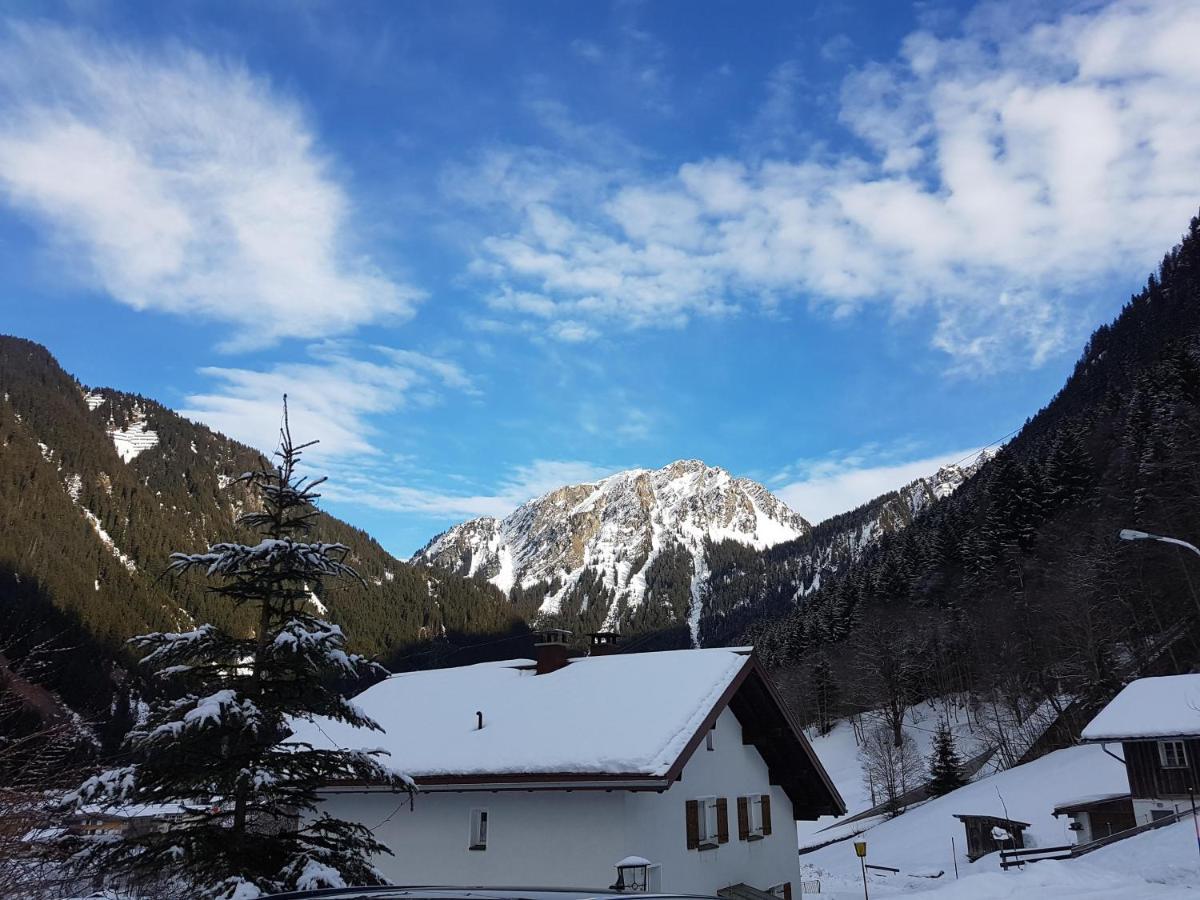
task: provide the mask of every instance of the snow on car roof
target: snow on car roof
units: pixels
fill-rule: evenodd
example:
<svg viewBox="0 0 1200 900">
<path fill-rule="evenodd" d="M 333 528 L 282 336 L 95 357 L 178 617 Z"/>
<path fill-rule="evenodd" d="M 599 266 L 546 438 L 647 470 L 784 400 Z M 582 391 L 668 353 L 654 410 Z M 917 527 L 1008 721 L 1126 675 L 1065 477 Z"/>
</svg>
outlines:
<svg viewBox="0 0 1200 900">
<path fill-rule="evenodd" d="M 294 738 L 320 748 L 385 749 L 392 755 L 383 762 L 420 780 L 432 777 L 563 773 L 659 776 L 666 774 L 732 682 L 749 662 L 749 648 L 715 648 L 576 658 L 557 671 L 536 676 L 532 661 L 523 659 L 393 675 L 354 698 L 354 703 L 386 730 L 382 733 L 323 719 L 293 722 Z M 477 729 L 477 711 L 483 714 L 483 729 Z"/>
<path fill-rule="evenodd" d="M 1082 731 L 1083 741 L 1112 741 L 1124 739 L 1147 739 L 1167 737 L 1189 737 L 1200 736 L 1200 674 L 1140 678 L 1126 686 Z"/>
</svg>

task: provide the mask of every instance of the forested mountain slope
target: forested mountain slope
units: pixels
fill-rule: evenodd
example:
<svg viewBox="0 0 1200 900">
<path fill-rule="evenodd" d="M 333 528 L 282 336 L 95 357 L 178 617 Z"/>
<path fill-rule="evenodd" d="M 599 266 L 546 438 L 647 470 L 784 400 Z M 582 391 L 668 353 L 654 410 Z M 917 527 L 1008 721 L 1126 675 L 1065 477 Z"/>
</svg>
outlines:
<svg viewBox="0 0 1200 900">
<path fill-rule="evenodd" d="M 29 643 L 26 634 L 71 633 L 74 646 L 86 641 L 91 657 L 119 658 L 125 638 L 144 630 L 172 630 L 211 620 L 246 628 L 248 623 L 229 622 L 226 605 L 211 601 L 201 581 L 162 577 L 172 551 L 199 551 L 215 540 L 248 539 L 233 522 L 249 497 L 233 479 L 255 466 L 256 451 L 181 417 L 150 399 L 113 390 L 84 388 L 65 372 L 44 347 L 22 339 L 0 336 L 0 601 L 8 614 L 0 618 L 0 639 Z M 319 539 L 345 543 L 365 584 L 345 583 L 312 601 L 345 629 L 356 650 L 381 655 L 420 639 L 450 631 L 497 632 L 513 624 L 512 605 L 495 588 L 470 580 L 418 568 L 396 560 L 366 533 L 323 513 L 316 528 Z"/>
<path fill-rule="evenodd" d="M 1121 680 L 1147 671 L 1185 671 L 1200 659 L 1200 564 L 1194 555 L 1159 543 L 1118 541 L 1119 528 L 1134 527 L 1197 541 L 1200 533 L 1200 223 L 1194 219 L 1183 240 L 1115 320 L 1094 332 L 1065 387 L 957 492 L 920 512 L 909 527 L 886 535 L 839 575 L 826 578 L 800 607 L 774 620 L 752 624 L 744 633 L 773 663 L 800 667 L 810 716 L 824 721 L 828 708 L 985 690 L 1015 699 L 1070 695 L 1091 703 L 1107 697 Z M 745 576 L 766 591 L 773 580 L 771 567 L 787 566 L 793 548 L 782 546 Z"/>
</svg>

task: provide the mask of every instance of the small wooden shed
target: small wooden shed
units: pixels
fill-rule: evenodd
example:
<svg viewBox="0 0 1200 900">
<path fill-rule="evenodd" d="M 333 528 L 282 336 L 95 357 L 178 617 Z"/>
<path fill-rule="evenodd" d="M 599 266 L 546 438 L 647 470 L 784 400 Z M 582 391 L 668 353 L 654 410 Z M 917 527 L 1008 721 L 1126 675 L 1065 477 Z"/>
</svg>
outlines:
<svg viewBox="0 0 1200 900">
<path fill-rule="evenodd" d="M 1082 844 L 1134 828 L 1136 824 L 1132 799 L 1129 793 L 1100 795 L 1061 803 L 1052 810 L 1055 818 L 1064 815 L 1071 818 L 1070 830 L 1075 833 L 1075 843 Z"/>
<path fill-rule="evenodd" d="M 1024 847 L 1023 833 L 1031 824 L 1001 817 L 985 815 L 956 814 L 953 816 L 963 822 L 966 832 L 968 860 L 972 862 L 990 853 L 1003 849 L 1019 849 Z M 993 834 L 994 828 L 999 828 L 1011 835 L 1011 840 L 998 841 Z"/>
</svg>

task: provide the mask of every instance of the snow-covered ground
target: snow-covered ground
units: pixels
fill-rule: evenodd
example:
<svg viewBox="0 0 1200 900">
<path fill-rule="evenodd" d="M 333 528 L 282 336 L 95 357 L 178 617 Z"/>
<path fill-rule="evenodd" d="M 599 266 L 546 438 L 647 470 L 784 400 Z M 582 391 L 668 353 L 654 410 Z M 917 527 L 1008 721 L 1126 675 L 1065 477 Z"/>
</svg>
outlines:
<svg viewBox="0 0 1200 900">
<path fill-rule="evenodd" d="M 988 732 L 994 732 L 995 717 L 1005 715 L 985 704 L 972 713 L 955 696 L 924 702 L 910 709 L 905 717 L 904 729 L 912 739 L 922 760 L 927 761 L 932 754 L 934 737 L 939 721 L 946 719 L 954 736 L 959 756 L 965 763 L 995 743 Z M 829 735 L 820 735 L 813 730 L 806 731 L 811 744 L 845 801 L 851 816 L 875 805 L 863 777 L 854 727 L 850 719 L 838 720 Z M 862 822 L 840 828 L 834 817 L 824 817 L 814 822 L 797 822 L 797 830 L 800 847 L 812 846 L 828 840 L 847 830 L 859 831 L 868 823 Z M 876 714 L 868 713 L 860 717 L 862 728 L 869 729 L 882 721 Z M 993 773 L 998 766 L 989 761 L 978 775 L 985 776 Z"/>
<path fill-rule="evenodd" d="M 965 857 L 965 829 L 953 814 L 993 815 L 1031 823 L 1025 834 L 1025 846 L 1053 846 L 1073 843 L 1073 833 L 1068 830 L 1069 819 L 1052 817 L 1054 805 L 1082 796 L 1128 791 L 1124 767 L 1094 744 L 1057 751 L 1030 763 L 983 778 L 945 796 L 930 800 L 893 819 L 884 820 L 865 831 L 860 839 L 868 843 L 868 863 L 899 868 L 900 875 L 871 875 L 872 893 L 880 895 L 929 891 L 954 881 L 953 837 L 960 878 L 979 884 L 981 893 L 945 893 L 945 897 L 997 897 L 1040 896 L 1033 893 L 984 893 L 996 879 L 1018 878 L 1018 872 L 1000 872 L 997 853 L 969 864 Z M 861 873 L 852 843 L 846 840 L 801 856 L 806 879 L 820 879 L 823 894 L 857 896 L 861 894 Z M 1107 859 L 1099 852 L 1069 864 L 1080 868 L 1066 870 L 1085 872 Z M 1032 891 L 1040 879 L 1052 878 L 1051 874 L 1021 874 Z M 1200 865 L 1193 845 L 1190 865 Z M 1158 896 L 1125 892 L 1125 897 Z M 1047 862 L 1028 867 L 1053 866 Z"/>
<path fill-rule="evenodd" d="M 1007 872 L 992 872 L 969 876 L 936 889 L 908 895 L 936 900 L 1056 900 L 1060 898 L 1092 898 L 1096 900 L 1195 898 L 1200 895 L 1200 854 L 1192 821 L 1186 820 L 1115 844 L 1074 860 L 1046 861 Z"/>
</svg>

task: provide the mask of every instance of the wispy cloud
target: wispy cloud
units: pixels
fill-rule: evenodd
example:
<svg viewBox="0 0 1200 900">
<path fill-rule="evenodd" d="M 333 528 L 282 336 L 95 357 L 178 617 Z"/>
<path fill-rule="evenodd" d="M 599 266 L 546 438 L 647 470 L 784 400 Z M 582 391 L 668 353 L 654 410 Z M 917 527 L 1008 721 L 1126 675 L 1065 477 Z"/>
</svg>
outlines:
<svg viewBox="0 0 1200 900">
<path fill-rule="evenodd" d="M 840 513 L 848 511 L 883 494 L 901 487 L 920 477 L 932 475 L 943 466 L 969 459 L 978 453 L 978 449 L 965 449 L 914 458 L 914 445 L 900 444 L 888 447 L 872 444 L 844 453 L 836 453 L 820 458 L 800 460 L 771 479 L 773 492 L 794 510 L 815 524 Z"/>
<path fill-rule="evenodd" d="M 326 492 L 329 499 L 387 511 L 419 514 L 442 518 L 463 519 L 481 516 L 503 517 L 523 503 L 565 485 L 592 482 L 616 471 L 581 461 L 535 460 L 529 464 L 512 468 L 498 483 L 482 491 L 454 493 L 441 489 L 405 484 L 363 470 L 340 473 L 336 483 Z"/>
<path fill-rule="evenodd" d="M 361 456 L 379 456 L 382 452 L 373 439 L 378 433 L 372 417 L 410 407 L 437 403 L 446 391 L 474 394 L 478 391 L 466 373 L 453 361 L 412 351 L 381 347 L 364 347 L 343 342 L 328 342 L 311 346 L 306 361 L 280 363 L 263 369 L 208 367 L 201 371 L 215 383 L 210 391 L 186 396 L 181 413 L 267 453 L 276 446 L 283 394 L 287 393 L 294 434 L 301 439 L 319 438 L 320 442 L 308 455 L 320 465 L 337 464 Z"/>
<path fill-rule="evenodd" d="M 854 152 L 801 147 L 787 115 L 798 74 L 785 66 L 775 70 L 761 118 L 779 138 L 765 158 L 694 159 L 664 176 L 648 166 L 633 174 L 585 169 L 582 192 L 552 154 L 508 152 L 501 184 L 534 183 L 534 192 L 504 190 L 490 194 L 497 225 L 480 243 L 472 271 L 507 292 L 542 296 L 554 305 L 548 311 L 514 310 L 513 314 L 560 318 L 601 327 L 676 327 L 696 316 L 730 315 L 743 308 L 802 299 L 834 316 L 849 316 L 868 303 L 886 303 L 898 317 L 927 312 L 934 323 L 929 342 L 949 356 L 951 366 L 971 373 L 1042 362 L 1079 335 L 1072 302 L 1103 279 L 1148 269 L 1196 211 L 1200 165 L 1200 53 L 1200 7 L 1189 0 L 1122 0 L 1013 31 L 985 9 L 952 38 L 919 31 L 906 38 L 896 59 L 854 72 L 844 83 L 839 115 Z"/>
<path fill-rule="evenodd" d="M 152 52 L 50 27 L 14 24 L 0 27 L 0 199 L 34 215 L 73 273 L 129 306 L 234 325 L 226 345 L 239 350 L 288 337 L 308 338 L 347 331 L 368 322 L 409 317 L 422 294 L 382 272 L 353 240 L 351 204 L 302 109 L 237 63 L 209 58 L 175 45 Z"/>
</svg>

